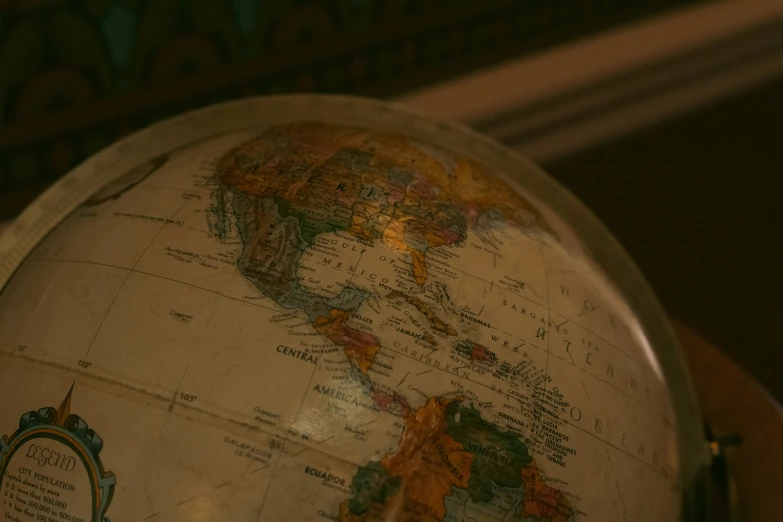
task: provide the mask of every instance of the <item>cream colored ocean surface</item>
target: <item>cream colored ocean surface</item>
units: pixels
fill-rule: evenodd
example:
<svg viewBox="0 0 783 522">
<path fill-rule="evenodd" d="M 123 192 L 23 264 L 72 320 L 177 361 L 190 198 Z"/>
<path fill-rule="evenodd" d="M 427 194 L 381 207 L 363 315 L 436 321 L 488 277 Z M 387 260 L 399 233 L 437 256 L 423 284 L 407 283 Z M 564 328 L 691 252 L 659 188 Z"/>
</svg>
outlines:
<svg viewBox="0 0 783 522">
<path fill-rule="evenodd" d="M 560 246 L 560 227 L 475 160 L 382 131 L 318 122 L 297 122 L 212 138 L 137 167 L 78 208 L 33 250 L 0 296 L 0 521 L 315 521 L 649 521 L 677 519 L 680 507 L 676 434 L 670 400 L 655 361 L 635 321 L 599 275 Z"/>
</svg>

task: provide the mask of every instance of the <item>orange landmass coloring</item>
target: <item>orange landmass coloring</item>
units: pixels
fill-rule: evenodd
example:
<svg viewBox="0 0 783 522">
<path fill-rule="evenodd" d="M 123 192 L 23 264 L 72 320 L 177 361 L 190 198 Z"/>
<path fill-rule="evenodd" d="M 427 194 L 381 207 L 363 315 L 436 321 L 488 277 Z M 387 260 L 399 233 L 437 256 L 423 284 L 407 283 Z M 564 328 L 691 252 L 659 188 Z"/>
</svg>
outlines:
<svg viewBox="0 0 783 522">
<path fill-rule="evenodd" d="M 380 409 L 382 411 L 390 411 L 390 407 L 394 404 L 398 404 L 400 407 L 402 417 L 407 416 L 410 411 L 410 406 L 405 398 L 395 392 L 391 395 L 373 394 L 373 400 Z"/>
<path fill-rule="evenodd" d="M 425 250 L 420 250 L 414 247 L 406 246 L 405 249 L 410 255 L 412 259 L 412 272 L 417 283 L 420 287 L 424 285 L 428 276 L 426 267 L 425 254 Z M 426 242 L 428 248 L 434 248 L 453 243 L 459 240 L 459 236 L 455 235 L 448 238 L 439 236 L 432 232 L 423 232 L 423 236 Z"/>
<path fill-rule="evenodd" d="M 489 211 L 501 214 L 504 222 L 523 230 L 538 230 L 550 235 L 556 235 L 537 208 L 487 168 L 473 160 L 456 154 L 450 167 L 403 136 L 369 129 L 315 122 L 298 122 L 271 128 L 258 138 L 233 149 L 219 160 L 215 170 L 223 185 L 259 199 L 272 198 L 284 201 L 300 215 L 306 216 L 317 208 L 317 217 L 301 218 L 346 231 L 364 242 L 381 237 L 390 246 L 411 255 L 414 280 L 423 287 L 428 276 L 425 264 L 426 249 L 457 243 L 464 239 L 466 230 L 480 225 L 480 217 Z"/>
<path fill-rule="evenodd" d="M 342 347 L 346 356 L 362 373 L 367 374 L 374 361 L 376 355 L 380 348 L 378 341 L 370 334 L 351 328 L 345 324 L 351 316 L 351 312 L 337 309 L 331 309 L 329 317 L 317 317 L 313 325 L 315 330 L 337 345 Z"/>
<path fill-rule="evenodd" d="M 423 286 L 427 278 L 427 274 L 425 260 L 425 254 L 422 252 L 413 248 L 406 248 L 412 259 L 412 273 L 418 285 Z"/>
<path fill-rule="evenodd" d="M 548 519 L 552 522 L 566 522 L 573 514 L 570 504 L 562 492 L 547 485 L 539 473 L 537 463 L 533 460 L 522 472 L 525 494 L 520 515 L 523 519 L 533 517 L 541 519 Z"/>
<path fill-rule="evenodd" d="M 467 488 L 474 456 L 463 449 L 462 445 L 446 433 L 447 423 L 445 416 L 447 406 L 456 399 L 432 398 L 423 406 L 405 415 L 405 429 L 400 439 L 399 448 L 395 453 L 387 455 L 381 460 L 381 465 L 392 475 L 401 479 L 400 489 L 383 503 L 375 503 L 365 512 L 359 515 L 349 512 L 347 500 L 340 505 L 340 521 L 345 522 L 369 522 L 392 521 L 421 522 L 440 522 L 446 515 L 445 497 L 450 494 L 453 487 Z"/>
<path fill-rule="evenodd" d="M 364 218 L 359 216 L 353 215 L 351 218 L 351 223 L 347 231 L 349 233 L 361 240 L 367 241 L 371 241 L 373 239 L 373 235 L 371 231 L 363 228 L 367 220 Z"/>
<path fill-rule="evenodd" d="M 367 374 L 374 361 L 375 356 L 381 346 L 374 345 L 361 347 L 355 346 L 344 347 L 344 354 L 357 366 L 362 373 Z"/>
</svg>

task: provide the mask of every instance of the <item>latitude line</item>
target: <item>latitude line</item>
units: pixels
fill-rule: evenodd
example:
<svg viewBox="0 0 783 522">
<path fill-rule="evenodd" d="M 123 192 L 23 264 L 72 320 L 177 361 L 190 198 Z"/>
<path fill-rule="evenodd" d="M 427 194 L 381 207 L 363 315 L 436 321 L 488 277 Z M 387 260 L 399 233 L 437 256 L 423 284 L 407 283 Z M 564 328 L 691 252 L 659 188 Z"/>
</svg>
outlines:
<svg viewBox="0 0 783 522">
<path fill-rule="evenodd" d="M 602 342 L 624 355 L 644 369 L 652 373 L 653 371 L 650 367 L 634 357 L 614 343 L 590 329 L 574 319 L 564 315 L 558 311 L 553 309 L 546 305 L 512 290 L 500 284 L 499 287 L 548 311 L 560 315 L 569 321 L 594 336 Z M 455 266 L 447 265 L 447 267 L 459 272 L 467 276 L 492 285 L 493 281 L 489 281 L 461 269 Z M 446 264 L 436 258 L 430 258 L 435 264 L 446 265 Z"/>
<path fill-rule="evenodd" d="M 666 477 L 665 470 L 656 468 L 653 464 L 648 463 L 625 449 L 617 446 L 609 442 L 602 439 L 589 431 L 574 424 L 566 419 L 564 420 L 567 424 L 602 442 L 607 446 L 612 448 L 635 460 L 649 468 L 661 476 Z"/>
<path fill-rule="evenodd" d="M 86 358 L 89 354 L 100 332 L 105 321 L 112 309 L 118 297 L 125 285 L 131 274 L 152 245 L 168 225 L 168 223 L 164 223 L 153 238 L 151 239 L 138 258 L 131 269 L 123 280 L 109 305 L 106 310 L 91 340 L 85 355 Z M 187 200 L 181 204 L 169 219 L 173 219 L 187 204 L 189 200 Z"/>
<path fill-rule="evenodd" d="M 0 355 L 6 354 L 11 357 L 15 356 L 18 351 L 19 343 L 12 343 L 8 341 L 0 341 Z M 4 351 L 4 348 L 7 348 L 7 351 Z"/>
<path fill-rule="evenodd" d="M 159 277 L 163 279 L 167 279 L 174 282 L 178 283 L 183 284 L 211 292 L 219 295 L 222 297 L 226 297 L 230 299 L 241 301 L 241 302 L 255 306 L 259 306 L 252 303 L 249 303 L 240 299 L 233 298 L 226 296 L 219 292 L 211 290 L 191 284 L 157 275 L 135 270 L 135 268 L 151 246 L 162 232 L 170 224 L 164 223 L 161 228 L 156 235 L 150 242 L 147 246 L 142 254 L 134 265 L 134 267 L 130 269 L 124 269 L 129 271 L 128 275 L 123 282 L 117 294 L 118 295 L 120 291 L 132 272 L 136 272 L 142 274 L 148 275 L 154 277 Z M 612 446 L 614 448 L 620 451 L 624 451 L 619 448 L 606 441 L 595 435 L 574 425 L 576 427 L 582 431 L 591 435 L 608 445 Z M 626 353 L 621 350 L 613 345 L 614 344 L 609 343 L 604 339 L 597 335 L 591 332 L 599 338 L 606 342 L 611 346 L 615 347 L 619 351 L 622 353 Z M 175 214 L 175 215 L 187 204 L 187 200 Z M 466 379 L 470 381 L 478 384 L 484 386 L 483 384 L 476 381 L 472 381 L 471 379 Z M 520 295 L 523 298 L 535 303 L 535 301 Z M 546 306 L 547 310 L 551 310 L 550 306 Z M 567 424 L 573 425 L 569 422 L 566 420 Z M 583 327 L 585 330 L 590 331 L 589 329 Z M 637 458 L 639 461 L 645 463 L 642 460 Z M 515 294 L 517 293 L 510 290 L 508 290 Z M 273 309 L 269 308 L 269 310 L 278 311 Z M 315 369 L 311 377 L 312 381 L 312 376 L 315 373 Z M 111 266 L 113 265 L 104 264 L 107 266 Z M 359 265 L 357 261 L 357 270 Z M 108 315 L 109 311 L 108 309 L 106 315 Z M 549 346 L 549 340 L 546 345 Z M 632 357 L 628 356 L 629 358 L 634 359 Z M 352 280 L 353 276 L 352 274 L 351 278 Z M 261 308 L 267 308 L 266 306 Z M 98 329 L 100 331 L 100 325 Z M 548 353 L 547 355 L 547 361 L 548 359 Z M 631 456 L 635 458 L 634 456 L 629 454 Z M 94 263 L 97 264 L 102 264 L 100 263 Z M 122 268 L 120 267 L 114 267 L 117 268 Z M 98 331 L 95 335 L 97 336 Z M 115 299 L 117 297 L 115 294 Z M 101 325 L 104 322 L 102 321 Z M 361 253 L 360 258 L 361 260 Z M 93 340 L 94 342 L 94 337 Z M 89 348 L 88 351 L 89 353 Z"/>
<path fill-rule="evenodd" d="M 632 400 L 644 408 L 648 413 L 652 413 L 660 417 L 665 418 L 664 414 L 649 406 L 641 400 L 631 395 L 627 392 L 587 370 L 575 364 L 571 365 L 580 370 L 589 376 L 603 384 L 611 388 L 616 392 L 619 393 Z M 552 354 L 558 359 L 569 365 L 569 362 L 560 356 Z"/>
<path fill-rule="evenodd" d="M 177 191 L 183 194 L 191 193 L 196 194 L 207 196 L 211 196 L 213 191 L 208 191 L 197 189 L 186 189 L 178 187 L 171 187 L 159 185 L 145 184 L 138 184 L 135 188 L 139 188 L 161 190 L 168 190 Z"/>
<path fill-rule="evenodd" d="M 516 396 L 498 389 L 494 389 L 489 385 L 449 371 L 444 368 L 436 367 L 428 365 L 417 358 L 411 356 L 388 347 L 383 347 L 382 349 L 388 350 L 417 362 L 432 369 L 441 371 L 448 374 L 453 378 L 459 378 L 495 392 L 499 392 L 509 398 Z M 620 451 L 648 467 L 660 475 L 665 476 L 664 471 L 628 452 L 624 449 L 618 447 L 613 444 L 582 428 L 563 418 L 562 420 L 567 424 L 576 428 L 612 448 Z"/>
<path fill-rule="evenodd" d="M 183 403 L 179 403 L 181 408 L 220 419 L 233 425 L 259 432 L 268 437 L 278 439 L 282 441 L 283 445 L 277 452 L 278 458 L 275 463 L 272 473 L 272 477 L 277 469 L 277 465 L 282 457 L 286 442 L 292 442 L 300 445 L 299 441 L 292 440 L 283 435 L 270 432 L 259 426 L 245 423 L 190 404 Z M 56 367 L 77 374 L 82 373 L 60 364 L 47 361 L 38 360 L 23 354 L 18 356 L 28 364 L 42 363 L 46 365 Z M 155 394 L 142 388 L 128 388 L 134 392 L 164 402 L 169 402 L 168 397 L 159 394 Z M 100 382 L 117 384 L 115 381 L 107 380 L 104 376 L 92 374 L 83 375 L 88 379 L 93 379 Z M 177 506 L 192 501 L 210 490 L 204 489 L 201 493 L 182 500 L 176 503 Z M 150 520 L 162 512 L 154 512 L 141 520 Z M 269 463 L 259 468 L 250 473 L 255 473 L 269 467 Z M 305 450 L 314 448 L 305 445 Z M 4 355 L 7 357 L 14 357 L 13 353 L 12 355 Z M 334 457 L 338 455 L 329 454 Z M 169 415 L 173 414 L 169 411 Z"/>
<path fill-rule="evenodd" d="M 558 328 L 567 322 L 572 323 L 594 336 L 602 342 L 616 350 L 648 372 L 652 372 L 652 369 L 626 352 L 610 341 L 581 324 L 572 318 L 568 317 L 557 311 L 543 304 L 501 285 L 499 287 L 530 302 L 547 310 L 563 317 L 566 320 L 558 326 Z M 488 281 L 454 267 L 452 267 L 456 270 L 481 281 L 492 284 L 494 281 Z M 317 261 L 308 261 L 322 266 L 331 268 L 335 270 L 347 272 L 348 270 L 335 267 L 321 263 Z M 492 329 L 498 330 L 512 337 L 516 337 L 498 328 L 493 326 Z M 547 284 L 547 301 L 549 292 Z M 372 283 L 375 282 L 364 278 Z M 549 317 L 551 320 L 551 313 L 549 313 Z M 356 267 L 358 270 L 358 261 Z M 352 273 L 351 281 L 354 274 Z"/>
<path fill-rule="evenodd" d="M 552 312 L 563 317 L 572 323 L 594 336 L 607 345 L 613 348 L 643 368 L 652 373 L 652 369 L 610 341 L 573 319 L 532 299 L 501 285 L 500 287 L 505 290 L 540 307 L 545 308 L 548 312 Z"/>
<path fill-rule="evenodd" d="M 218 291 L 183 281 L 178 280 L 158 274 L 110 264 L 92 261 L 67 259 L 40 258 L 38 259 L 32 259 L 33 262 L 54 262 L 90 264 L 109 267 L 130 271 L 129 272 L 161 279 L 180 284 L 212 293 L 224 298 L 242 303 L 247 305 L 265 309 L 277 313 L 285 312 L 284 310 L 278 309 L 247 301 L 243 299 L 230 296 L 222 293 Z"/>
<path fill-rule="evenodd" d="M 441 260 L 435 256 L 429 258 L 434 264 L 439 265 L 445 266 L 449 269 L 457 271 L 469 277 L 476 279 L 485 283 L 491 284 L 492 281 L 484 279 L 474 274 L 465 271 L 455 266 L 449 265 Z"/>
<path fill-rule="evenodd" d="M 91 264 L 109 267 L 157 278 L 191 287 L 215 294 L 223 298 L 239 302 L 243 304 L 279 313 L 283 311 L 223 294 L 218 291 L 203 287 L 190 283 L 166 277 L 161 275 L 143 271 L 135 270 L 111 264 L 92 261 L 80 260 L 58 259 L 39 258 L 29 260 L 35 262 L 59 262 Z M 578 365 L 574 366 L 593 378 L 605 385 L 620 393 L 645 408 L 645 410 L 658 416 L 663 416 L 663 414 L 651 408 L 639 399 L 634 397 L 621 389 Z M 529 342 L 516 336 L 518 340 L 525 342 L 525 346 L 530 345 L 542 351 L 547 351 L 534 343 Z M 9 353 L 14 354 L 17 352 L 12 348 Z M 554 355 L 560 359 L 566 361 L 555 354 Z"/>
<path fill-rule="evenodd" d="M 571 365 L 603 384 L 611 388 L 615 391 L 634 401 L 645 409 L 648 413 L 652 413 L 660 417 L 665 417 L 664 414 L 651 407 L 644 401 L 630 394 L 619 387 L 604 379 L 574 362 L 570 352 L 567 352 L 571 360 Z M 508 333 L 498 329 L 501 332 L 524 343 L 517 348 L 524 346 L 531 346 L 546 353 L 546 349 L 534 343 Z M 569 361 L 554 352 L 550 352 L 551 355 L 569 365 Z"/>
<path fill-rule="evenodd" d="M 89 344 L 84 357 L 88 357 L 96 339 L 100 332 L 104 323 L 116 300 L 133 271 L 129 271 L 124 278 L 108 306 Z M 116 205 L 116 200 L 114 200 L 107 208 L 103 209 L 103 212 L 98 214 L 98 219 L 103 219 L 111 215 L 110 212 Z M 133 268 L 136 266 L 143 255 L 154 241 L 160 234 L 165 226 L 165 222 L 158 231 L 153 239 L 148 243 L 143 252 L 136 261 Z M 116 269 L 120 267 L 112 267 Z"/>
<path fill-rule="evenodd" d="M 162 404 L 168 404 L 170 400 L 168 395 L 157 394 L 147 389 L 140 388 L 116 381 L 105 376 L 92 373 L 85 373 L 55 361 L 37 359 L 25 354 L 14 355 L 0 353 L 0 360 L 4 357 L 18 357 L 22 362 L 18 364 L 32 365 L 40 364 L 50 368 L 54 368 L 73 375 L 78 375 L 87 380 L 92 380 L 107 384 L 118 384 L 132 392 L 157 401 Z M 190 403 L 178 403 L 179 409 L 187 410 L 219 420 L 241 428 L 250 430 L 255 433 L 260 433 L 268 437 L 281 440 L 283 444 L 290 443 L 306 447 L 304 449 L 291 455 L 292 457 L 315 447 L 312 443 L 295 440 L 287 436 L 281 427 L 281 433 L 275 433 L 255 424 L 251 424 Z M 328 455 L 337 459 L 345 460 L 341 455 L 323 450 L 320 450 Z M 271 465 L 267 464 L 249 473 L 255 473 L 267 468 Z M 157 512 L 143 519 L 147 520 L 161 513 Z M 319 444 L 331 438 L 330 437 L 315 443 Z M 178 416 L 174 411 L 168 414 Z M 282 454 L 284 446 L 280 450 Z M 209 491 L 207 488 L 202 491 Z"/>
<path fill-rule="evenodd" d="M 174 391 L 169 409 L 170 412 L 177 400 L 177 397 L 189 369 L 198 350 L 198 344 L 196 344 L 191 352 L 182 375 Z M 133 272 L 149 248 L 157 239 L 163 229 L 162 229 L 150 243 L 132 269 Z M 170 219 L 175 218 L 177 214 L 183 210 L 191 200 L 186 198 L 182 206 L 178 209 Z M 211 325 L 212 317 L 209 320 L 205 326 Z M 163 228 L 170 225 L 169 223 L 165 223 Z M 224 296 L 219 293 L 220 298 Z M 208 234 L 207 232 L 199 231 L 200 232 Z"/>
</svg>

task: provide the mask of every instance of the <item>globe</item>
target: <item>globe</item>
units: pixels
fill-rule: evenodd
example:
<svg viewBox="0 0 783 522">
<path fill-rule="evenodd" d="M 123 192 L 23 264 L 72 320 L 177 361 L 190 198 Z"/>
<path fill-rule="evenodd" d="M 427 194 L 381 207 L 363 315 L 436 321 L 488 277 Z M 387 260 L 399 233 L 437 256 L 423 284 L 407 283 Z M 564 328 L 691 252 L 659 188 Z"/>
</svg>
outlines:
<svg viewBox="0 0 783 522">
<path fill-rule="evenodd" d="M 514 153 L 458 124 L 436 121 L 384 102 L 343 97 L 285 96 L 237 101 L 181 115 L 120 141 L 73 170 L 29 208 L 0 240 L 0 495 L 4 520 L 11 521 L 508 521 L 542 522 L 675 520 L 693 513 L 706 453 L 688 377 L 662 311 L 631 261 L 596 219 L 552 179 Z"/>
</svg>

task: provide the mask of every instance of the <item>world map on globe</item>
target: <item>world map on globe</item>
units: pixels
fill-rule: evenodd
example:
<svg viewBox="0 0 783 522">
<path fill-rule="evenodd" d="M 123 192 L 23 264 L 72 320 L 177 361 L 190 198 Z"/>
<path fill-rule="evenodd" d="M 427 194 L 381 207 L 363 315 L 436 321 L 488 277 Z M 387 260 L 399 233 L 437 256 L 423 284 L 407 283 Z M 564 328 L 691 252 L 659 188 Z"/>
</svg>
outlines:
<svg viewBox="0 0 783 522">
<path fill-rule="evenodd" d="M 185 520 L 484 521 L 672 520 L 679 516 L 677 441 L 669 395 L 639 326 L 600 273 L 562 243 L 565 231 L 556 216 L 467 154 L 374 127 L 306 120 L 216 135 L 151 160 L 119 177 L 75 210 L 33 250 L 0 294 L 0 447 L 0 494 L 5 520 L 76 520 L 151 521 Z"/>
</svg>

